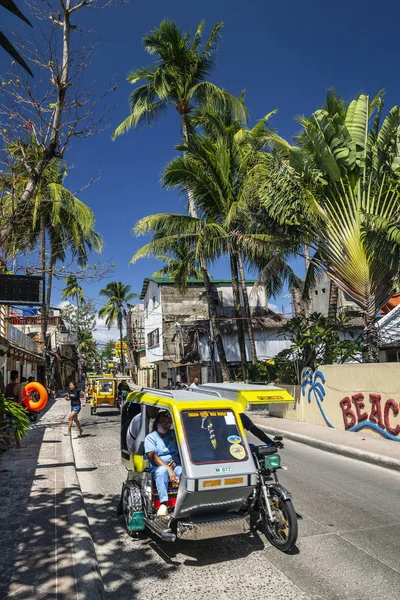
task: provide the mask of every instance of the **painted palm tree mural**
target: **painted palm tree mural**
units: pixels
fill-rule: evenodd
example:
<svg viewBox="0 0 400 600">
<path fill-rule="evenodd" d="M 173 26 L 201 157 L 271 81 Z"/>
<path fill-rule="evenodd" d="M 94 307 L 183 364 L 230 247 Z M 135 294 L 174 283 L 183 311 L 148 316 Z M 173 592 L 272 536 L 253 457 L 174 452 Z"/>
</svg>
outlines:
<svg viewBox="0 0 400 600">
<path fill-rule="evenodd" d="M 316 370 L 315 372 L 310 368 L 306 368 L 302 374 L 302 394 L 306 396 L 306 390 L 308 386 L 307 400 L 310 404 L 313 398 L 316 401 L 322 415 L 328 427 L 335 428 L 326 415 L 322 403 L 326 394 L 324 386 L 325 382 L 325 377 L 321 370 Z"/>
</svg>

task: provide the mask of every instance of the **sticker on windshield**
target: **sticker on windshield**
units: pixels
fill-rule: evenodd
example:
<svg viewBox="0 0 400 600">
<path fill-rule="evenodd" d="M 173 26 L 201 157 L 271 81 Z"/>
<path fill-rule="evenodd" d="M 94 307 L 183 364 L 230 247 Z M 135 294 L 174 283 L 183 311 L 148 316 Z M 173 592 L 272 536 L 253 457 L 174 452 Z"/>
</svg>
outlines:
<svg viewBox="0 0 400 600">
<path fill-rule="evenodd" d="M 230 448 L 230 452 L 232 456 L 238 460 L 242 460 L 245 456 L 245 451 L 244 447 L 240 444 L 233 444 Z"/>
<path fill-rule="evenodd" d="M 227 439 L 229 443 L 234 444 L 241 444 L 239 443 L 243 440 L 240 439 L 242 438 L 236 435 L 232 435 L 227 438 Z"/>
<path fill-rule="evenodd" d="M 234 412 L 227 412 L 229 413 L 225 413 L 225 423 L 228 425 L 235 425 L 235 417 L 233 413 Z"/>
</svg>

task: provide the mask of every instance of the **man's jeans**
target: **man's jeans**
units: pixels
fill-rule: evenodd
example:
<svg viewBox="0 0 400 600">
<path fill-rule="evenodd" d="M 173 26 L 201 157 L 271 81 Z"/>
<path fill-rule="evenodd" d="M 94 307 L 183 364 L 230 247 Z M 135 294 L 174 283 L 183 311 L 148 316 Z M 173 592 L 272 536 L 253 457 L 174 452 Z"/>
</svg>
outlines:
<svg viewBox="0 0 400 600">
<path fill-rule="evenodd" d="M 153 475 L 156 485 L 159 497 L 160 503 L 166 503 L 168 499 L 168 493 L 169 473 L 167 468 L 163 466 L 159 466 L 153 471 Z M 177 477 L 180 478 L 182 471 L 182 466 L 176 466 L 174 470 Z"/>
</svg>

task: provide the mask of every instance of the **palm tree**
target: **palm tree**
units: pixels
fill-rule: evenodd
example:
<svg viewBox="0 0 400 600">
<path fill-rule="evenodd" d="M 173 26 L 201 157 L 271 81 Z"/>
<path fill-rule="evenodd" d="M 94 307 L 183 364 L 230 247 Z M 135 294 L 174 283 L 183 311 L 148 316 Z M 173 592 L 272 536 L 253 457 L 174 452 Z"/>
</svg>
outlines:
<svg viewBox="0 0 400 600">
<path fill-rule="evenodd" d="M 183 215 L 161 214 L 144 218 L 135 225 L 134 232 L 140 234 L 153 232 L 153 240 L 136 253 L 132 261 L 144 256 L 156 256 L 179 240 L 183 240 L 195 249 L 201 266 L 224 254 L 228 254 L 230 259 L 237 331 L 242 364 L 243 378 L 247 380 L 247 361 L 238 273 L 241 248 L 237 241 L 237 232 L 247 227 L 252 213 L 252 205 L 257 199 L 257 179 L 254 175 L 265 160 L 263 149 L 265 134 L 265 124 L 270 115 L 263 119 L 251 130 L 247 130 L 234 117 L 230 110 L 203 114 L 196 119 L 208 135 L 200 136 L 194 132 L 190 137 L 189 143 L 180 147 L 184 153 L 168 165 L 163 177 L 163 185 L 184 191 L 191 188 L 198 218 Z M 287 277 L 290 270 L 284 261 L 282 251 L 278 254 L 271 249 L 268 256 L 263 246 L 262 255 L 257 257 L 254 252 L 251 257 L 253 264 L 264 262 L 260 267 L 270 290 L 282 285 L 282 273 Z M 252 360 L 256 357 L 243 263 L 240 259 L 242 285 L 246 292 L 246 320 L 253 349 Z M 213 301 L 211 285 L 207 297 L 211 312 Z M 218 323 L 215 319 L 216 338 L 220 335 Z M 207 276 L 205 282 L 207 292 Z"/>
<path fill-rule="evenodd" d="M 23 58 L 18 52 L 5 35 L 0 31 L 0 46 L 17 62 L 32 76 L 33 76 L 32 72 L 27 64 Z M 31 22 L 26 18 L 16 5 L 13 0 L 0 0 L 0 6 L 4 7 L 15 15 L 20 19 L 29 25 L 32 26 Z"/>
<path fill-rule="evenodd" d="M 51 301 L 53 274 L 57 263 L 65 260 L 68 250 L 80 269 L 86 265 L 89 251 L 101 252 L 103 240 L 94 228 L 95 220 L 93 211 L 70 192 L 64 185 L 67 169 L 58 158 L 48 164 L 36 186 L 32 201 L 32 227 L 16 227 L 8 243 L 19 248 L 35 247 L 39 242 L 40 271 L 44 279 L 46 292 L 44 305 L 42 311 L 41 325 L 43 344 L 43 357 L 46 365 L 46 341 L 48 317 Z M 7 150 L 13 162 L 11 172 L 3 176 L 2 183 L 6 192 L 2 200 L 11 209 L 14 201 L 24 189 L 29 178 L 26 165 L 28 162 L 32 165 L 40 159 L 41 149 L 34 143 L 29 145 L 18 142 L 8 145 Z"/>
<path fill-rule="evenodd" d="M 71 298 L 75 299 L 76 303 L 77 303 L 77 307 L 84 302 L 84 295 L 83 290 L 81 286 L 78 281 L 77 277 L 73 276 L 70 276 L 66 278 L 65 287 L 62 292 L 62 300 L 68 300 Z"/>
<path fill-rule="evenodd" d="M 114 355 L 116 341 L 114 340 L 109 340 L 105 345 L 101 353 L 103 359 L 108 360 L 108 361 L 112 359 Z"/>
<path fill-rule="evenodd" d="M 196 260 L 200 264 L 201 277 L 204 283 L 209 315 L 212 329 L 212 335 L 215 341 L 219 357 L 223 381 L 230 381 L 230 375 L 224 347 L 213 294 L 212 284 L 208 270 L 206 253 L 207 241 L 213 238 L 213 234 L 216 229 L 221 229 L 217 223 L 209 223 L 204 220 L 192 217 L 188 215 L 164 213 L 143 218 L 134 227 L 132 231 L 136 235 L 153 234 L 153 240 L 137 251 L 131 260 L 132 264 L 140 258 L 151 257 L 159 257 L 169 253 L 178 244 L 184 242 L 191 248 L 196 248 L 195 252 Z M 181 290 L 185 287 L 182 283 Z M 186 270 L 186 275 L 190 271 Z"/>
<path fill-rule="evenodd" d="M 86 205 L 74 196 L 63 184 L 67 173 L 65 165 L 61 164 L 58 159 L 49 164 L 37 186 L 33 199 L 34 205 L 32 225 L 32 234 L 40 236 L 41 269 L 43 274 L 47 273 L 46 300 L 47 310 L 50 306 L 53 274 L 56 264 L 65 260 L 67 251 L 70 251 L 79 268 L 86 266 L 89 251 L 101 252 L 103 245 L 103 239 L 94 229 L 95 220 L 93 211 Z"/>
<path fill-rule="evenodd" d="M 271 177 L 265 184 L 264 197 L 269 211 L 278 221 L 296 223 L 302 234 L 307 236 L 314 251 L 309 271 L 315 268 L 325 270 L 334 283 L 359 305 L 364 315 L 368 362 L 376 362 L 378 358 L 378 344 L 376 326 L 376 314 L 389 298 L 398 273 L 399 255 L 397 242 L 400 238 L 398 224 L 400 213 L 400 150 L 398 142 L 400 123 L 400 107 L 394 106 L 382 121 L 383 100 L 381 91 L 373 100 L 362 93 L 347 105 L 330 91 L 329 105 L 313 113 L 310 118 L 299 118 L 302 129 L 293 146 L 272 132 L 270 137 L 281 160 L 271 163 Z"/>
<path fill-rule="evenodd" d="M 171 105 L 180 115 L 183 142 L 187 145 L 192 128 L 190 117 L 195 106 L 203 105 L 212 106 L 230 105 L 242 119 L 245 114 L 245 110 L 240 100 L 228 94 L 207 80 L 215 62 L 215 50 L 223 23 L 217 23 L 205 44 L 201 46 L 204 21 L 200 23 L 192 39 L 190 32 L 182 33 L 174 22 L 164 19 L 159 26 L 143 38 L 144 49 L 155 58 L 154 63 L 146 67 L 133 70 L 126 79 L 132 84 L 143 83 L 132 92 L 130 99 L 131 114 L 117 127 L 113 134 L 113 139 L 131 129 L 144 124 L 150 125 Z M 188 188 L 190 214 L 195 215 L 195 207 Z"/>
<path fill-rule="evenodd" d="M 189 279 L 202 279 L 202 274 L 200 265 L 196 256 L 196 248 L 189 243 L 186 239 L 182 238 L 177 240 L 168 247 L 168 255 L 159 255 L 154 258 L 163 262 L 164 266 L 153 274 L 154 277 L 167 277 L 173 280 L 178 290 L 183 292 L 187 285 Z"/>
<path fill-rule="evenodd" d="M 137 294 L 130 292 L 132 286 L 128 285 L 125 285 L 121 282 L 110 282 L 104 289 L 100 290 L 100 296 L 107 298 L 106 304 L 99 310 L 99 317 L 104 318 L 109 329 L 115 323 L 117 323 L 120 334 L 121 362 L 121 372 L 124 373 L 125 366 L 124 363 L 123 340 L 123 324 L 126 317 L 126 306 L 129 301 L 137 297 Z"/>
<path fill-rule="evenodd" d="M 91 333 L 82 331 L 78 335 L 78 344 L 79 352 L 84 355 L 85 361 L 86 364 L 94 362 L 96 358 L 98 351 L 97 344 L 93 337 Z"/>
<path fill-rule="evenodd" d="M 243 378 L 247 380 L 247 359 L 243 320 L 243 312 L 250 343 L 251 358 L 254 363 L 257 358 L 242 254 L 242 250 L 232 235 L 252 227 L 254 205 L 258 205 L 258 172 L 265 164 L 266 126 L 269 119 L 276 111 L 272 111 L 257 123 L 252 129 L 248 129 L 244 123 L 236 119 L 230 108 L 217 111 L 207 111 L 197 116 L 196 121 L 202 128 L 206 135 L 201 136 L 193 134 L 184 150 L 184 155 L 177 158 L 168 165 L 164 175 L 164 184 L 168 187 L 173 187 L 183 190 L 190 187 L 199 213 L 209 222 L 216 221 L 221 227 L 224 233 L 217 239 L 217 229 L 212 232 L 210 260 L 212 260 L 216 244 L 221 244 L 217 252 L 229 254 L 232 283 L 239 345 L 243 374 Z M 252 263 L 263 275 L 266 282 L 269 277 L 268 287 L 277 286 L 283 274 L 287 275 L 290 270 L 283 259 L 282 252 L 268 260 L 265 250 L 260 257 L 251 256 Z M 240 285 L 242 289 L 244 307 L 243 311 L 240 295 Z"/>
</svg>

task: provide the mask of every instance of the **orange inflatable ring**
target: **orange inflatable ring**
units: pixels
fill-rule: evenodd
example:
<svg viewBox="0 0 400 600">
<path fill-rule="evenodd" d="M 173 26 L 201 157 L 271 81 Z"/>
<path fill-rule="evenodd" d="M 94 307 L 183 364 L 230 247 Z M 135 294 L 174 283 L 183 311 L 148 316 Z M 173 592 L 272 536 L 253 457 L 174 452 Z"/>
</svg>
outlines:
<svg viewBox="0 0 400 600">
<path fill-rule="evenodd" d="M 23 399 L 23 402 L 27 408 L 33 411 L 39 411 L 43 409 L 46 405 L 48 401 L 48 395 L 47 391 L 43 385 L 37 382 L 32 382 L 27 384 L 24 388 L 24 393 L 26 394 Z M 29 394 L 33 391 L 37 391 L 39 395 L 39 400 L 34 402 Z"/>
</svg>

